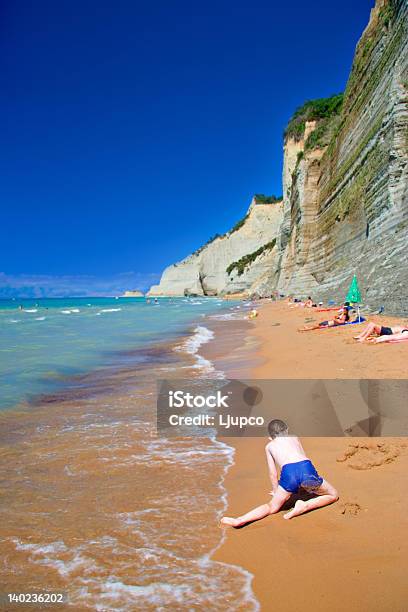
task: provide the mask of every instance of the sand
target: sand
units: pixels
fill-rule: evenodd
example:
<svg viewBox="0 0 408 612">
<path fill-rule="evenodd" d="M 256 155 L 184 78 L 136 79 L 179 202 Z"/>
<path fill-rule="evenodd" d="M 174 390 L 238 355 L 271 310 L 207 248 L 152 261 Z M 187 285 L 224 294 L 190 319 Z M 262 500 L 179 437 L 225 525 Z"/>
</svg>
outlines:
<svg viewBox="0 0 408 612">
<path fill-rule="evenodd" d="M 305 450 L 323 476 L 335 485 L 340 494 L 340 500 L 333 505 L 287 521 L 282 518 L 282 512 L 240 529 L 227 529 L 225 543 L 215 552 L 214 559 L 242 566 L 254 575 L 253 588 L 262 610 L 286 611 L 311 610 L 406 611 L 408 588 L 406 573 L 408 516 L 407 505 L 408 440 L 403 438 L 320 438 L 303 438 Z M 304 333 L 296 332 L 309 318 L 318 321 L 328 318 L 326 314 L 300 308 L 290 308 L 284 303 L 268 303 L 261 307 L 258 319 L 250 325 L 250 334 L 240 347 L 228 346 L 229 358 L 235 367 L 227 374 L 249 378 L 407 378 L 408 342 L 394 345 L 363 345 L 351 339 L 362 326 L 356 326 Z M 230 469 L 225 483 L 228 495 L 228 516 L 236 516 L 270 499 L 268 495 L 270 488 L 264 456 L 265 439 L 257 438 L 234 439 L 228 438 L 226 442 L 236 448 L 235 465 Z M 370 319 L 386 325 L 402 321 L 383 316 Z M 226 361 L 226 354 L 220 354 L 221 363 Z"/>
</svg>

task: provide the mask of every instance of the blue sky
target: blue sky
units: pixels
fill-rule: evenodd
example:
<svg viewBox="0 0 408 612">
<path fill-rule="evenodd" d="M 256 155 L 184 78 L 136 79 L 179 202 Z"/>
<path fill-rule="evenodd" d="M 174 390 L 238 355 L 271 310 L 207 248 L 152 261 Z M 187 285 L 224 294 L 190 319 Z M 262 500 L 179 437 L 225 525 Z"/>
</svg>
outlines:
<svg viewBox="0 0 408 612">
<path fill-rule="evenodd" d="M 357 40 L 367 23 L 374 0 L 344 0 L 340 3 L 294 1 L 283 3 L 264 1 L 155 2 L 123 1 L 3 1 L 0 10 L 0 56 L 2 80 L 1 112 L 3 117 L 0 194 L 2 205 L 0 271 L 7 286 L 13 286 L 14 279 L 46 277 L 52 286 L 52 279 L 70 278 L 75 293 L 75 278 L 84 275 L 95 280 L 99 292 L 102 281 L 133 273 L 139 286 L 146 286 L 167 265 L 184 257 L 214 234 L 228 230 L 245 212 L 253 193 L 281 194 L 282 132 L 291 113 L 306 99 L 325 96 L 344 90 Z"/>
</svg>

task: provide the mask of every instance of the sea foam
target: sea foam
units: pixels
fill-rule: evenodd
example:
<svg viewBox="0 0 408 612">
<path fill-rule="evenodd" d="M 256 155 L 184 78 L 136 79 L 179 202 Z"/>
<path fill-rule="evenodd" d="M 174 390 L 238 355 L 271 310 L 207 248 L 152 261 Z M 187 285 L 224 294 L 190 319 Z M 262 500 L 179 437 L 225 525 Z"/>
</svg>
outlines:
<svg viewBox="0 0 408 612">
<path fill-rule="evenodd" d="M 201 356 L 198 352 L 199 348 L 210 341 L 214 338 L 214 332 L 211 330 L 203 326 L 197 326 L 194 330 L 194 334 L 185 340 L 182 345 L 177 346 L 174 350 L 182 351 L 194 356 L 196 361 L 195 367 L 200 369 L 202 372 L 207 374 L 211 372 L 215 372 L 212 362 Z"/>
</svg>

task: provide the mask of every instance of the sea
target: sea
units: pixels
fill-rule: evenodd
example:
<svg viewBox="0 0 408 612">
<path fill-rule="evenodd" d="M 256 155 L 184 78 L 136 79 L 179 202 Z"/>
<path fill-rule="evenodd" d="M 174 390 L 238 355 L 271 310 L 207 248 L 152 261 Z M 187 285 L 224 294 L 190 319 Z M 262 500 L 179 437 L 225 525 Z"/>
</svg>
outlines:
<svg viewBox="0 0 408 612">
<path fill-rule="evenodd" d="M 52 607 L 62 610 L 134 611 L 172 610 L 252 611 L 260 608 L 252 592 L 252 575 L 240 567 L 211 560 L 224 535 L 217 525 L 226 507 L 225 476 L 234 459 L 234 449 L 215 438 L 165 438 L 156 432 L 156 379 L 171 378 L 195 379 L 223 377 L 223 372 L 199 353 L 204 344 L 216 341 L 217 328 L 244 317 L 251 304 L 210 298 L 162 298 L 148 302 L 145 298 L 86 298 L 0 301 L 0 498 L 0 568 L 2 591 L 0 608 L 9 609 L 7 597 L 14 593 L 61 593 L 62 602 Z M 26 609 L 43 609 L 42 605 L 28 604 Z"/>
</svg>

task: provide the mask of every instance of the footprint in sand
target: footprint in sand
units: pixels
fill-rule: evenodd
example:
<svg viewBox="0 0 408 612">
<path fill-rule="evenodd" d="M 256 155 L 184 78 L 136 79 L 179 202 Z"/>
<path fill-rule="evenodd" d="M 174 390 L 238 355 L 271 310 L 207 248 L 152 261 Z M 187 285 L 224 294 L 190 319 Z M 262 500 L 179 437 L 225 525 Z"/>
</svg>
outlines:
<svg viewBox="0 0 408 612">
<path fill-rule="evenodd" d="M 340 514 L 348 516 L 352 516 L 354 517 L 358 515 L 361 511 L 362 510 L 361 506 L 357 503 L 351 502 L 344 502 L 346 503 L 342 503 L 339 507 Z"/>
<path fill-rule="evenodd" d="M 350 444 L 343 454 L 337 458 L 337 462 L 346 462 L 349 467 L 356 470 L 366 470 L 381 466 L 396 460 L 400 453 L 400 450 L 397 446 L 383 442 L 364 442 L 360 443 L 354 443 Z"/>
</svg>

